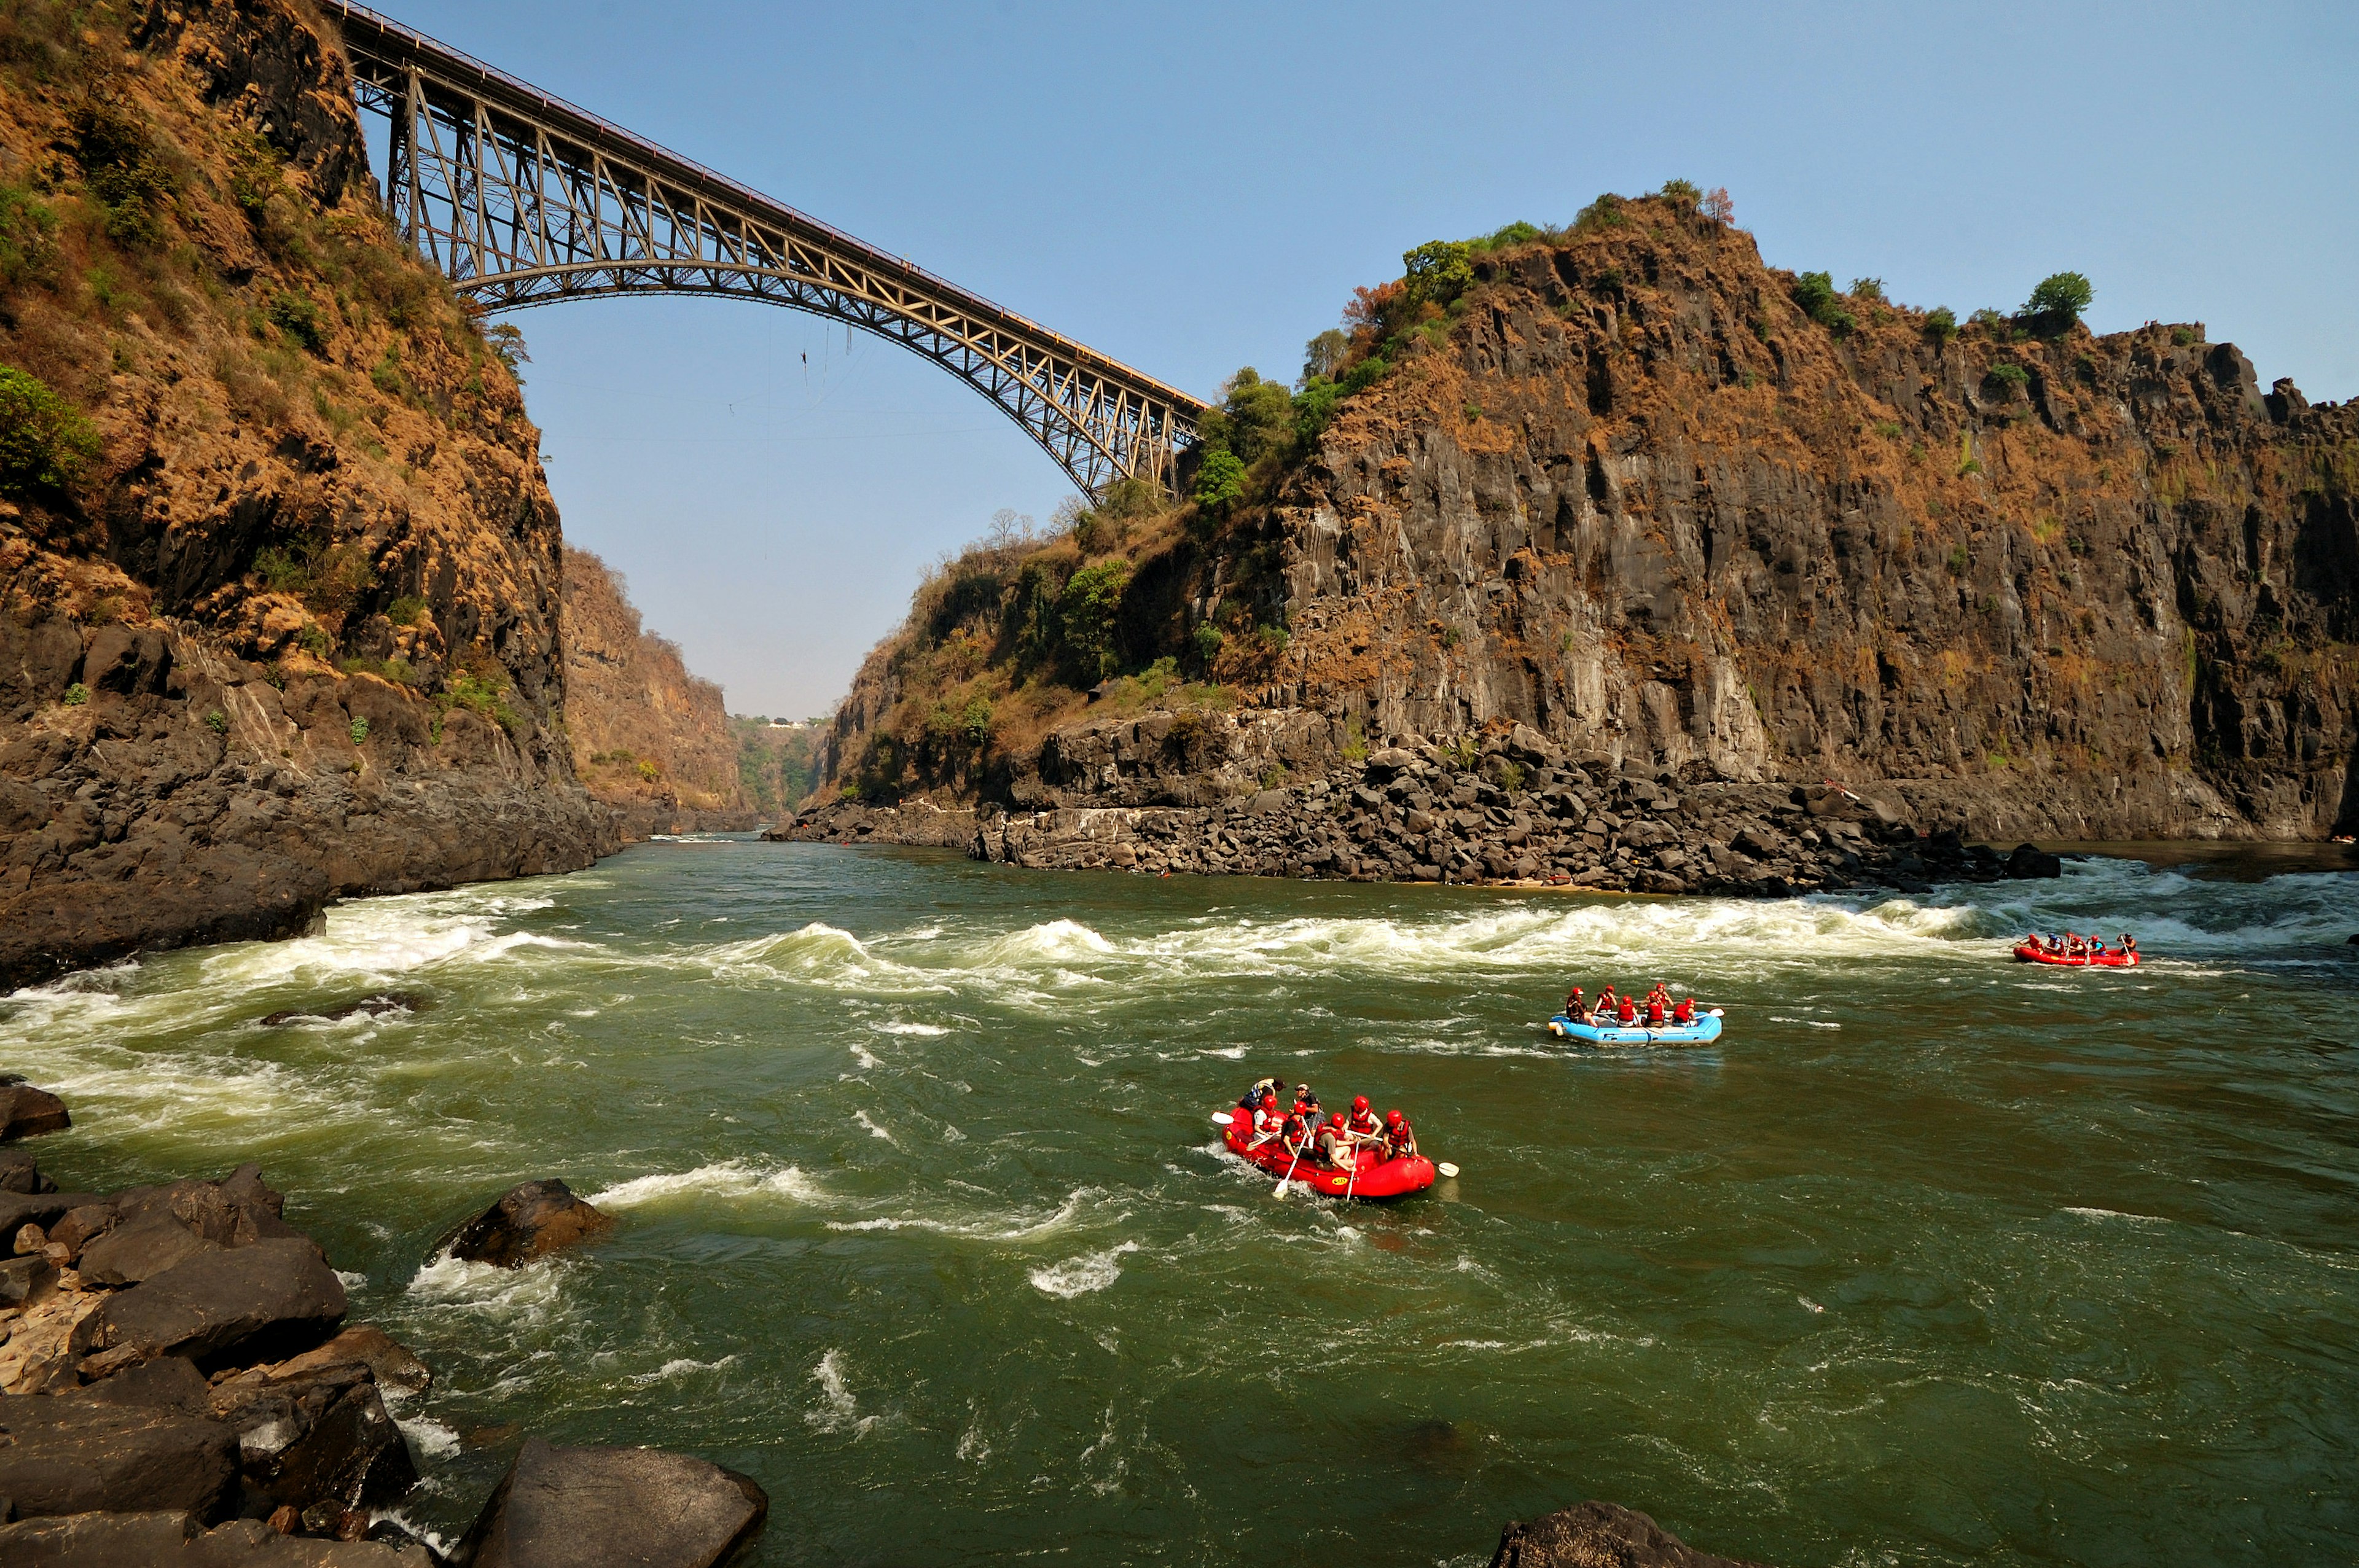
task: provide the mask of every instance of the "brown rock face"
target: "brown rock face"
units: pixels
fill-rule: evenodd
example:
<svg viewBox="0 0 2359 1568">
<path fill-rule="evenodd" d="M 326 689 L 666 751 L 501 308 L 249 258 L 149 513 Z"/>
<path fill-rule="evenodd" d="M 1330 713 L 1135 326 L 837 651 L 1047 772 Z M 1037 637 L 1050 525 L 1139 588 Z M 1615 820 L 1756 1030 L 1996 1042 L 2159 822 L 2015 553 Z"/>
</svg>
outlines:
<svg viewBox="0 0 2359 1568">
<path fill-rule="evenodd" d="M 1572 749 L 1729 780 L 1933 782 L 1985 832 L 2061 836 L 2318 836 L 2359 814 L 2345 780 L 2359 737 L 2359 405 L 2310 409 L 2288 385 L 2264 397 L 2244 356 L 2189 328 L 2006 341 L 1984 327 L 1945 341 L 1917 313 L 1851 300 L 1858 326 L 1843 336 L 1806 317 L 1743 232 L 1646 200 L 1618 228 L 1485 258 L 1446 329 L 1340 415 L 1261 527 L 1278 554 L 1289 645 L 1275 674 L 1288 701 L 1358 717 L 1373 732 L 1436 734 L 1521 720 Z"/>
<path fill-rule="evenodd" d="M 1306 445 L 1270 436 L 1234 514 L 1107 506 L 1051 540 L 985 541 L 921 587 L 908 622 L 864 665 L 830 736 L 826 773 L 872 808 L 920 795 L 1038 812 L 1160 811 L 1200 836 L 1280 783 L 1297 827 L 1324 833 L 1317 786 L 1385 788 L 1360 765 L 1389 745 L 1439 744 L 1463 774 L 1496 748 L 1577 762 L 1593 816 L 1619 781 L 1762 793 L 1717 796 L 1756 820 L 1831 779 L 1875 799 L 1891 818 L 1992 838 L 2311 837 L 2359 827 L 2359 403 L 2312 407 L 2287 383 L 2264 395 L 2243 355 L 2187 325 L 2108 335 L 2005 320 L 1946 330 L 1936 318 L 1863 297 L 1811 318 L 1744 232 L 1658 198 L 1621 203 L 1616 222 L 1473 254 L 1466 290 L 1363 329 L 1351 363 L 1387 366 Z M 1430 837 L 1449 827 L 1492 877 L 1542 807 L 1503 781 L 1503 802 L 1460 800 L 1389 840 L 1446 876 Z M 1603 847 L 1658 856 L 1613 886 L 1698 879 L 1659 857 L 1710 849 L 1719 881 L 1766 884 L 1731 823 L 1707 844 L 1662 845 L 1597 827 Z M 1227 854 L 1229 863 L 1326 875 L 1347 849 L 1296 843 Z M 1463 814 L 1475 804 L 1503 814 L 1478 834 Z"/>
<path fill-rule="evenodd" d="M 0 360 L 37 376 L 90 420 L 94 457 L 71 473 L 0 478 L 0 988 L 154 946 L 300 932 L 330 898 L 582 867 L 611 841 L 611 826 L 582 792 L 553 731 L 561 711 L 559 527 L 513 375 L 441 281 L 405 257 L 372 195 L 342 56 L 289 0 L 147 8 L 127 34 L 77 21 L 0 63 L 0 168 L 32 173 L 48 225 L 0 280 Z"/>
<path fill-rule="evenodd" d="M 690 1456 L 641 1448 L 557 1447 L 536 1436 L 527 1439 L 511 1470 L 487 1501 L 461 1549 L 465 1559 L 479 1568 L 711 1568 L 735 1560 L 760 1533 L 767 1519 L 767 1495 L 750 1477 Z"/>
<path fill-rule="evenodd" d="M 567 677 L 567 727 L 573 763 L 593 798 L 614 809 L 624 838 L 641 840 L 656 833 L 744 829 L 756 824 L 740 780 L 735 742 L 719 687 L 689 673 L 678 645 L 646 630 L 621 579 L 594 554 L 568 546 L 563 564 L 563 634 Z"/>
<path fill-rule="evenodd" d="M 71 1126 L 71 1117 L 63 1102 L 55 1095 L 24 1082 L 20 1077 L 0 1075 L 0 1142 L 63 1130 Z"/>
</svg>

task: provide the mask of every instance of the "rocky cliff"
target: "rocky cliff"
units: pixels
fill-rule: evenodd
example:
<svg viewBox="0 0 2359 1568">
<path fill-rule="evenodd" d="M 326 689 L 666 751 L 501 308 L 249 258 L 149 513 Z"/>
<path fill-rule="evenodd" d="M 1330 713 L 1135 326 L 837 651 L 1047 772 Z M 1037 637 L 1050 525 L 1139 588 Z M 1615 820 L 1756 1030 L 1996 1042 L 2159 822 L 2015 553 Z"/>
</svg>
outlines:
<svg viewBox="0 0 2359 1568">
<path fill-rule="evenodd" d="M 719 686 L 690 674 L 676 643 L 645 630 L 622 580 L 594 554 L 568 546 L 564 551 L 562 636 L 566 670 L 566 729 L 573 765 L 593 798 L 614 809 L 625 839 L 644 839 L 654 834 L 751 827 L 756 820 L 739 775 L 738 746 Z"/>
<path fill-rule="evenodd" d="M 407 258 L 374 199 L 345 69 L 332 38 L 293 0 L 185 0 L 172 7 L 26 0 L 0 16 L 0 986 L 156 946 L 299 930 L 329 898 L 584 866 L 611 838 L 611 823 L 583 795 L 555 730 L 561 706 L 559 525 L 510 365 L 436 276 Z"/>
<path fill-rule="evenodd" d="M 977 551 L 929 586 L 909 624 L 872 658 L 839 719 L 834 772 L 870 807 L 918 793 L 1029 811 L 1223 809 L 1285 785 L 1391 788 L 1364 773 L 1370 749 L 1404 743 L 1470 797 L 1484 759 L 1581 770 L 1594 811 L 1617 780 L 1767 792 L 1745 821 L 1834 779 L 1927 826 L 2010 838 L 2314 837 L 2359 826 L 2351 763 L 2359 742 L 2359 403 L 2313 407 L 2286 381 L 2265 394 L 2245 356 L 2190 324 L 2094 337 L 2072 320 L 1918 311 L 1765 266 L 1750 237 L 1676 198 L 1601 202 L 1567 232 L 1516 229 L 1451 253 L 1442 273 L 1365 291 L 1316 383 L 1291 399 L 1243 374 L 1208 433 L 1244 460 L 1197 473 L 1197 504 L 1155 521 L 1084 528 L 1016 561 Z M 1098 608 L 1073 585 L 1110 565 L 1111 629 L 1081 668 L 1046 657 L 1042 624 Z M 1373 807 L 1383 839 L 1419 865 L 1493 859 L 1503 824 L 1444 850 Z M 1125 670 L 1094 690 L 1112 706 L 1164 692 L 1119 722 L 1044 692 Z M 955 720 L 970 691 L 990 708 L 962 747 Z M 1505 741 L 1519 724 L 1539 741 L 1517 762 Z M 1028 702 L 1046 727 L 990 722 Z M 1304 786 L 1285 811 L 1317 816 Z"/>
</svg>

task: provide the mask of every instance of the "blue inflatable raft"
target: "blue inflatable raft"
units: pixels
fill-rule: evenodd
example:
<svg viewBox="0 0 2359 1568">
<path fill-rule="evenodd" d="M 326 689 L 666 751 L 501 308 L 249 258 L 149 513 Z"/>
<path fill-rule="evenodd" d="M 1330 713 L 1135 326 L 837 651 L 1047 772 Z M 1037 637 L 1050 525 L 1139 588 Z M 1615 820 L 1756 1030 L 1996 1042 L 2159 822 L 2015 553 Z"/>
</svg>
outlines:
<svg viewBox="0 0 2359 1568">
<path fill-rule="evenodd" d="M 1700 1015 L 1692 1024 L 1649 1028 L 1643 1026 L 1603 1026 L 1575 1022 L 1562 1013 L 1552 1018 L 1548 1025 L 1551 1034 L 1560 1038 L 1598 1046 L 1636 1046 L 1702 1044 L 1717 1041 L 1723 1031 L 1723 1019 L 1719 1009 Z"/>
</svg>

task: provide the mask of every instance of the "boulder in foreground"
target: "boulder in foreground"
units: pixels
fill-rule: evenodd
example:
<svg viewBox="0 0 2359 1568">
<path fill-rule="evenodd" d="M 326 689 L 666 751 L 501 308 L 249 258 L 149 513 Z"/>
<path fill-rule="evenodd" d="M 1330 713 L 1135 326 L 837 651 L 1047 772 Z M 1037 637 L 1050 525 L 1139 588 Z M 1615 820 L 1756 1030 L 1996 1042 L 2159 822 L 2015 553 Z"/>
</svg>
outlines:
<svg viewBox="0 0 2359 1568">
<path fill-rule="evenodd" d="M 475 1568 L 712 1568 L 728 1562 L 756 1538 L 766 1520 L 767 1495 L 749 1477 L 691 1457 L 644 1448 L 556 1447 L 531 1436 L 473 1525 L 459 1555 Z"/>
<path fill-rule="evenodd" d="M 163 1509 L 214 1519 L 235 1503 L 238 1475 L 237 1437 L 229 1426 L 169 1404 L 127 1403 L 75 1395 L 0 1395 L 0 1426 L 7 1439 L 0 1448 L 0 1495 L 12 1498 L 16 1514 L 27 1517 Z M 0 1551 L 0 1561 L 17 1562 L 16 1556 Z"/>
<path fill-rule="evenodd" d="M 1649 1516 L 1610 1503 L 1593 1500 L 1529 1521 L 1508 1524 L 1489 1568 L 1758 1568 L 1753 1564 L 1694 1550 L 1660 1528 Z"/>
<path fill-rule="evenodd" d="M 459 1228 L 444 1245 L 453 1258 L 509 1268 L 519 1267 L 549 1252 L 601 1236 L 614 1227 L 614 1219 L 573 1195 L 564 1181 L 555 1179 L 523 1183 L 504 1195 L 495 1205 Z"/>
<path fill-rule="evenodd" d="M 0 1526 L 0 1561 L 15 1568 L 429 1568 L 433 1561 L 424 1547 L 288 1538 L 258 1520 L 238 1519 L 198 1534 L 187 1516 L 167 1511 L 126 1513 L 91 1513 L 29 1519 Z"/>
<path fill-rule="evenodd" d="M 64 1104 L 56 1095 L 26 1083 L 19 1075 L 0 1075 L 0 1143 L 69 1128 L 71 1120 Z"/>
<path fill-rule="evenodd" d="M 347 1308 L 343 1285 L 308 1239 L 275 1238 L 232 1249 L 201 1250 L 106 1300 L 103 1347 L 134 1347 L 145 1357 L 171 1353 L 203 1361 L 237 1347 L 254 1356 L 271 1351 L 291 1352 L 314 1346 L 334 1330 Z"/>
</svg>

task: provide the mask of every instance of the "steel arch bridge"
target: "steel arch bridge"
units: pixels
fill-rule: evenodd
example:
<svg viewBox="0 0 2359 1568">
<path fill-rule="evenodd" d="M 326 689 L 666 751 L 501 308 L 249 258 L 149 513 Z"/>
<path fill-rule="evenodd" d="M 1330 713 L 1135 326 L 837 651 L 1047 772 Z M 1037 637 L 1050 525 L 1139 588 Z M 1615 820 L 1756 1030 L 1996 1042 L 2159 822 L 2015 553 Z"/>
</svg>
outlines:
<svg viewBox="0 0 2359 1568">
<path fill-rule="evenodd" d="M 325 0 L 322 8 L 339 27 L 361 108 L 386 116 L 392 125 L 384 190 L 396 222 L 419 253 L 487 313 L 570 299 L 627 294 L 717 295 L 766 301 L 845 322 L 901 344 L 951 372 L 1008 414 L 1093 498 L 1122 478 L 1145 478 L 1169 489 L 1180 451 L 1193 441 L 1204 403 L 358 5 Z"/>
</svg>

